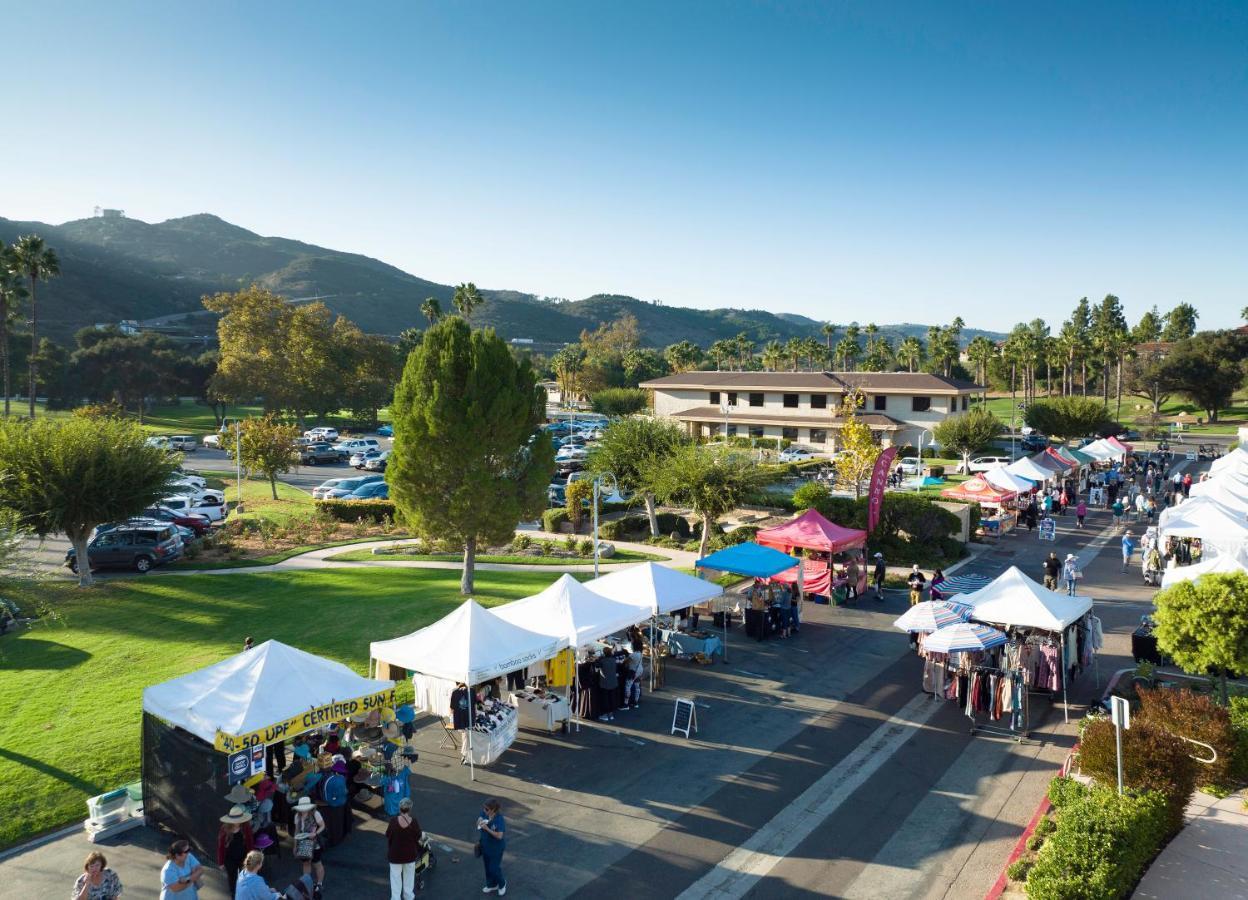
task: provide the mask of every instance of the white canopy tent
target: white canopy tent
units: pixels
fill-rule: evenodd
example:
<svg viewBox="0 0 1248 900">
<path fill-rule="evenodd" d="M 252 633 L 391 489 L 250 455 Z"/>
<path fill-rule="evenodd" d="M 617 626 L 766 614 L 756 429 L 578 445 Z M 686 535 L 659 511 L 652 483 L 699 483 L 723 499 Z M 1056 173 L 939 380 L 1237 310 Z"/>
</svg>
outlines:
<svg viewBox="0 0 1248 900">
<path fill-rule="evenodd" d="M 1244 544 L 1248 539 L 1248 517 L 1225 506 L 1210 497 L 1191 498 L 1179 506 L 1166 509 L 1159 518 L 1159 528 L 1164 536 L 1200 538 L 1202 543 L 1227 548 Z"/>
<path fill-rule="evenodd" d="M 503 621 L 560 640 L 564 646 L 580 647 L 606 636 L 624 630 L 649 616 L 637 606 L 620 603 L 588 588 L 566 573 L 540 593 L 495 608 L 491 611 Z"/>
<path fill-rule="evenodd" d="M 367 679 L 344 665 L 271 640 L 222 661 L 186 675 L 143 690 L 143 710 L 181 728 L 214 745 L 218 734 L 241 736 L 256 733 L 323 707 L 372 696 L 393 689 L 394 681 Z M 286 731 L 287 738 L 325 723 L 319 720 L 308 728 Z"/>
<path fill-rule="evenodd" d="M 1166 588 L 1185 581 L 1194 581 L 1207 574 L 1232 574 L 1238 572 L 1248 572 L 1248 554 L 1241 549 L 1238 553 L 1228 553 L 1215 555 L 1196 564 L 1184 566 L 1171 566 L 1163 572 L 1162 587 Z"/>
<path fill-rule="evenodd" d="M 1215 502 L 1223 506 L 1233 513 L 1241 515 L 1248 514 L 1248 487 L 1242 487 L 1237 490 L 1234 484 L 1216 479 L 1201 483 L 1205 490 L 1195 496 L 1191 496 L 1183 503 L 1189 503 L 1195 500 L 1203 501 L 1207 500 Z M 1192 489 L 1193 494 L 1197 485 L 1193 485 Z"/>
<path fill-rule="evenodd" d="M 971 606 L 971 619 L 982 623 L 1008 627 L 1033 628 L 1060 634 L 1064 656 L 1065 629 L 1090 611 L 1094 605 L 1091 597 L 1073 596 L 1049 590 L 1028 577 L 1015 566 L 1011 566 L 1007 571 L 981 590 L 959 596 L 958 602 Z M 1061 667 L 1064 717 L 1068 717 L 1065 665 Z"/>
<path fill-rule="evenodd" d="M 1232 451 L 1212 462 L 1209 469 L 1210 475 L 1218 475 L 1224 472 L 1236 469 L 1248 469 L 1248 451 L 1241 447 L 1236 447 Z"/>
<path fill-rule="evenodd" d="M 1194 483 L 1190 490 L 1190 497 L 1211 496 L 1217 496 L 1223 494 L 1230 494 L 1240 497 L 1248 498 L 1248 470 L 1234 469 L 1229 469 L 1207 480 Z"/>
<path fill-rule="evenodd" d="M 591 580 L 584 585 L 594 592 L 617 602 L 639 608 L 644 616 L 661 615 L 701 603 L 723 594 L 723 589 L 715 583 L 691 576 L 653 562 L 647 562 Z"/>
<path fill-rule="evenodd" d="M 993 486 L 1005 490 L 1022 494 L 1030 491 L 1035 486 L 1033 481 L 1009 471 L 1005 465 L 994 468 L 982 473 L 982 477 Z"/>
<path fill-rule="evenodd" d="M 1081 452 L 1102 461 L 1124 457 L 1126 451 L 1114 445 L 1102 438 L 1094 442 L 1083 447 L 1078 448 Z"/>
<path fill-rule="evenodd" d="M 470 687 L 550 658 L 568 644 L 566 638 L 535 632 L 507 621 L 481 606 L 474 600 L 468 599 L 455 610 L 437 622 L 406 636 L 370 644 L 371 659 L 452 681 L 461 682 Z"/>
<path fill-rule="evenodd" d="M 1033 482 L 1042 482 L 1055 476 L 1055 472 L 1040 466 L 1030 458 L 1024 457 L 1012 463 L 1004 469 L 1011 474 Z"/>
</svg>

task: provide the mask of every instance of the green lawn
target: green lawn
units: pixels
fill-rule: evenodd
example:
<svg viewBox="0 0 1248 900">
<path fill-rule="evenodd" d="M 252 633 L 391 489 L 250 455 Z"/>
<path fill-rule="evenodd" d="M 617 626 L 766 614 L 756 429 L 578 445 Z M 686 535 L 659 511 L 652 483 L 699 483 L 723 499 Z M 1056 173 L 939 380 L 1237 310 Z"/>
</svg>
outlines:
<svg viewBox="0 0 1248 900">
<path fill-rule="evenodd" d="M 462 562 L 462 554 L 416 554 L 400 553 L 375 555 L 369 550 L 361 549 L 346 552 L 329 557 L 332 561 L 423 561 Z M 540 566 L 560 566 L 592 564 L 593 556 L 574 559 L 551 557 L 541 557 L 519 554 L 502 555 L 478 555 L 475 560 L 481 563 L 524 564 Z M 642 552 L 618 549 L 611 557 L 600 557 L 602 563 L 628 563 L 650 561 L 663 561 L 671 557 Z"/>
<path fill-rule="evenodd" d="M 1210 434 L 1234 434 L 1241 425 L 1248 424 L 1248 392 L 1240 391 L 1233 397 L 1231 406 L 1219 411 L 1219 422 L 1214 424 L 1186 424 L 1184 431 L 1193 435 Z M 1122 423 L 1143 430 L 1147 425 L 1147 403 L 1140 398 L 1124 395 L 1122 406 Z M 1182 413 L 1202 419 L 1206 418 L 1206 412 L 1176 396 L 1161 406 L 1159 427 L 1168 427 L 1171 419 Z M 986 402 L 988 409 L 1008 425 L 1010 421 L 1012 402 L 1009 396 L 989 398 Z M 1015 421 L 1016 428 L 1024 425 L 1022 411 L 1017 411 Z M 1116 399 L 1111 396 L 1110 403 L 1111 415 L 1116 406 Z"/>
<path fill-rule="evenodd" d="M 243 478 L 241 495 L 245 505 L 245 513 L 239 514 L 242 519 L 266 518 L 283 524 L 292 517 L 311 515 L 314 511 L 314 502 L 310 493 L 281 481 L 277 483 L 278 500 L 273 500 L 271 486 L 267 480 Z M 200 469 L 187 465 L 188 469 L 204 477 L 209 488 L 223 490 L 227 504 L 234 505 L 238 499 L 237 482 L 234 471 Z"/>
<path fill-rule="evenodd" d="M 0 848 L 85 817 L 85 798 L 139 778 L 139 730 L 142 688 L 188 673 L 237 652 L 248 634 L 258 642 L 273 638 L 345 663 L 361 673 L 367 672 L 368 642 L 402 635 L 437 620 L 458 605 L 458 571 L 366 568 L 301 572 L 157 577 L 109 581 L 84 592 L 66 584 L 3 585 L 4 594 L 30 609 L 38 606 L 54 613 L 27 631 L 0 638 L 0 776 Z M 535 593 L 552 582 L 552 573 L 477 573 L 475 598 L 489 606 Z"/>
</svg>

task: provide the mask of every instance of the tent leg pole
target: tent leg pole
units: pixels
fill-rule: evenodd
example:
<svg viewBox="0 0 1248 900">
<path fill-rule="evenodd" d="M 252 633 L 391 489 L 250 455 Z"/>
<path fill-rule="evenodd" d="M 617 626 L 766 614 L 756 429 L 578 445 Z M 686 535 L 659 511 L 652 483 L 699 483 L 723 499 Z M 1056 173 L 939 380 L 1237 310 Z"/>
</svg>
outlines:
<svg viewBox="0 0 1248 900">
<path fill-rule="evenodd" d="M 470 781 L 475 783 L 475 765 L 473 757 L 472 736 L 475 724 L 475 686 L 470 686 L 470 719 L 468 733 L 468 758 L 470 769 Z"/>
<path fill-rule="evenodd" d="M 728 622 L 729 612 L 726 610 L 720 614 L 723 616 L 723 628 L 724 632 L 723 649 L 723 661 L 725 665 L 728 661 Z"/>
<path fill-rule="evenodd" d="M 1068 717 L 1069 709 L 1067 692 L 1066 675 L 1065 654 L 1064 650 L 1065 644 L 1065 633 L 1063 629 L 1061 643 L 1061 661 L 1060 659 L 1062 677 L 1063 709 L 1064 722 L 1068 723 L 1069 719 Z"/>
<path fill-rule="evenodd" d="M 655 688 L 655 668 L 657 657 L 657 645 L 655 639 L 655 618 L 652 614 L 650 633 L 651 664 L 650 667 L 650 692 L 654 694 Z"/>
</svg>

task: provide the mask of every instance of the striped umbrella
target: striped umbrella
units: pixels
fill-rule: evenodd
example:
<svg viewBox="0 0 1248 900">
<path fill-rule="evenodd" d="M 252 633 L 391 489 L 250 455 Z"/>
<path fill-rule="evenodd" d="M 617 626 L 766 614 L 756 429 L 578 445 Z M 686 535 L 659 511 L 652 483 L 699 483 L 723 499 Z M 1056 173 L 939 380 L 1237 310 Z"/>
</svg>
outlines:
<svg viewBox="0 0 1248 900">
<path fill-rule="evenodd" d="M 925 651 L 945 653 L 985 650 L 1006 643 L 1007 637 L 1004 632 L 986 625 L 966 622 L 959 622 L 939 629 L 928 636 L 923 645 Z"/>
<path fill-rule="evenodd" d="M 973 593 L 985 587 L 992 582 L 991 578 L 979 574 L 968 573 L 948 576 L 936 589 L 943 599 L 956 594 L 966 594 Z"/>
<path fill-rule="evenodd" d="M 895 627 L 908 632 L 934 632 L 943 627 L 968 620 L 970 616 L 970 608 L 960 603 L 936 600 L 919 603 L 911 607 L 893 623 Z"/>
</svg>

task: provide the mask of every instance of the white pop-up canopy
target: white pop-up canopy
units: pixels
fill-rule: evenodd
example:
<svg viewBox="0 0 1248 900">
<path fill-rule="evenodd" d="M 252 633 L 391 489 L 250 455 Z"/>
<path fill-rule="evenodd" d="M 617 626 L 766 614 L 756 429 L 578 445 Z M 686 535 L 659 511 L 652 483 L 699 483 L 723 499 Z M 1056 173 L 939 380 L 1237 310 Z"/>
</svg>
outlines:
<svg viewBox="0 0 1248 900">
<path fill-rule="evenodd" d="M 566 573 L 540 593 L 494 608 L 492 612 L 506 622 L 559 639 L 566 646 L 580 647 L 606 636 L 623 630 L 649 616 L 636 606 L 621 603 L 596 593 Z"/>
<path fill-rule="evenodd" d="M 1016 627 L 1034 628 L 1058 632 L 1075 622 L 1092 608 L 1093 602 L 1090 597 L 1072 596 L 1047 589 L 1028 577 L 1017 568 L 1013 566 L 988 585 L 976 592 L 958 596 L 958 602 L 971 607 L 971 619 L 986 623 Z"/>
<path fill-rule="evenodd" d="M 1237 490 L 1235 484 L 1216 479 L 1201 483 L 1205 490 L 1197 495 L 1189 497 L 1185 504 L 1195 500 L 1215 502 L 1225 507 L 1233 513 L 1241 515 L 1248 514 L 1248 487 L 1241 487 Z M 1196 486 L 1193 484 L 1193 493 Z"/>
<path fill-rule="evenodd" d="M 235 740 L 257 735 L 264 744 L 285 739 L 382 703 L 394 688 L 394 682 L 368 679 L 341 664 L 271 640 L 205 668 L 143 690 L 143 709 L 227 751 L 258 741 Z M 265 740 L 265 733 L 274 728 L 271 740 Z"/>
<path fill-rule="evenodd" d="M 1042 482 L 1055 476 L 1055 472 L 1040 466 L 1030 458 L 1024 457 L 1012 463 L 1005 468 L 1006 472 L 1034 482 Z"/>
<path fill-rule="evenodd" d="M 420 673 L 472 686 L 552 657 L 567 644 L 566 639 L 532 631 L 502 619 L 469 598 L 455 610 L 437 622 L 406 636 L 370 644 L 370 655 L 373 660 L 399 666 Z"/>
<path fill-rule="evenodd" d="M 651 562 L 647 562 L 600 577 L 585 583 L 589 589 L 608 598 L 641 610 L 642 616 L 660 615 L 701 603 L 723 594 L 723 589 L 715 584 Z"/>
<path fill-rule="evenodd" d="M 1204 559 L 1200 563 L 1184 566 L 1170 566 L 1163 574 L 1162 587 L 1165 588 L 1184 581 L 1193 581 L 1207 574 L 1231 574 L 1239 572 L 1248 572 L 1248 553 L 1241 549 L 1235 553 L 1223 553 Z"/>
<path fill-rule="evenodd" d="M 1207 480 L 1194 483 L 1190 490 L 1190 497 L 1211 496 L 1217 498 L 1223 495 L 1231 495 L 1243 498 L 1248 498 L 1248 470 L 1229 469 Z"/>
<path fill-rule="evenodd" d="M 1213 475 L 1218 475 L 1226 471 L 1248 468 L 1248 451 L 1241 447 L 1236 447 L 1232 451 L 1216 460 L 1210 466 L 1209 472 Z"/>
<path fill-rule="evenodd" d="M 1029 492 L 1035 486 L 1033 481 L 1011 472 L 1004 466 L 999 466 L 982 473 L 982 477 L 990 484 L 1001 489 L 1015 492 L 1020 494 Z"/>
<path fill-rule="evenodd" d="M 1198 497 L 1186 501 L 1179 506 L 1166 509 L 1159 518 L 1159 527 L 1165 536 L 1200 538 L 1202 542 L 1226 547 L 1245 543 L 1248 539 L 1248 518 L 1241 512 L 1235 511 L 1208 497 Z"/>
</svg>

